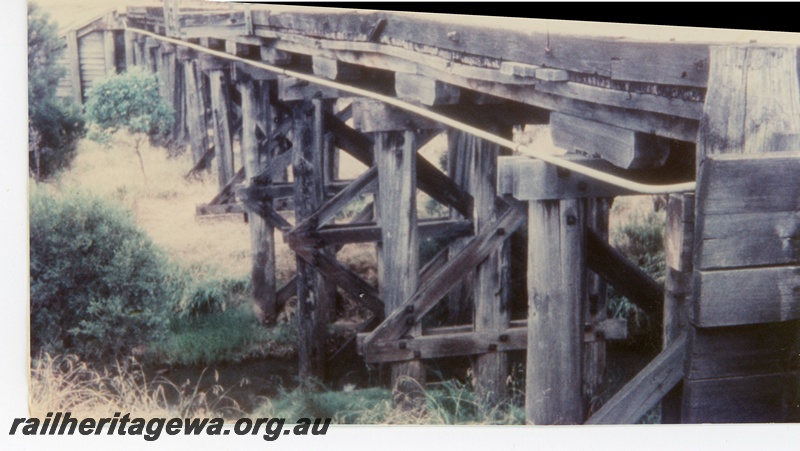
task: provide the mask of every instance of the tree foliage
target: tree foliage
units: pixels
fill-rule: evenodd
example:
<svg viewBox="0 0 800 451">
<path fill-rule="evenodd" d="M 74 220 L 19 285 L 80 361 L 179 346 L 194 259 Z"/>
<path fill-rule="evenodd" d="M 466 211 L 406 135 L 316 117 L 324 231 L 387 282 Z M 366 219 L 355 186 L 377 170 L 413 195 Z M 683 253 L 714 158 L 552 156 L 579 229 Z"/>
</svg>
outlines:
<svg viewBox="0 0 800 451">
<path fill-rule="evenodd" d="M 30 204 L 30 277 L 31 351 L 34 356 L 40 351 L 77 354 L 85 359 L 106 361 L 131 354 L 134 348 L 158 337 L 166 328 L 168 310 L 179 299 L 182 287 L 180 276 L 150 239 L 136 227 L 130 213 L 105 201 L 79 194 L 72 194 L 56 197 L 39 188 L 32 190 Z"/>
<path fill-rule="evenodd" d="M 124 73 L 111 76 L 97 82 L 87 94 L 86 113 L 90 122 L 99 128 L 98 132 L 110 134 L 120 130 L 125 130 L 141 139 L 145 137 L 157 138 L 169 132 L 174 122 L 174 110 L 160 95 L 156 77 L 139 68 L 134 68 Z"/>
<path fill-rule="evenodd" d="M 161 97 L 156 77 L 139 68 L 134 68 L 122 74 L 113 75 L 97 82 L 87 94 L 88 100 L 85 106 L 87 116 L 93 127 L 90 137 L 100 142 L 109 143 L 112 134 L 119 130 L 124 130 L 134 135 L 135 151 L 139 159 L 141 169 L 146 182 L 146 173 L 140 147 L 144 139 L 157 140 L 165 137 L 172 128 L 174 121 L 174 109 Z"/>
<path fill-rule="evenodd" d="M 39 9 L 35 3 L 28 3 L 28 88 L 29 110 L 29 161 L 31 172 L 38 178 L 46 178 L 69 166 L 75 154 L 78 140 L 84 135 L 85 123 L 79 109 L 68 99 L 56 99 L 56 91 L 59 79 L 65 75 L 65 69 L 57 63 L 64 49 L 64 43 L 58 37 L 55 23 L 51 22 L 48 15 Z"/>
</svg>

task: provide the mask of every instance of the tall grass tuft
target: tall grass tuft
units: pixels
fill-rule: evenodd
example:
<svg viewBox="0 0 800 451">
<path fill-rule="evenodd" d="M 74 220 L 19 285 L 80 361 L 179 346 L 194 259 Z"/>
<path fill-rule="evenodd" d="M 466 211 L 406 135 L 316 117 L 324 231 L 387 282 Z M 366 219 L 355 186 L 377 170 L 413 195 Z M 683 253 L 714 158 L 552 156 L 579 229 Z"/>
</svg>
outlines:
<svg viewBox="0 0 800 451">
<path fill-rule="evenodd" d="M 29 403 L 32 417 L 44 417 L 47 411 L 71 412 L 72 417 L 111 417 L 115 412 L 129 413 L 134 417 L 148 418 L 177 416 L 234 418 L 242 413 L 235 401 L 227 397 L 223 388 L 218 385 L 213 385 L 208 393 L 198 390 L 199 380 L 195 386 L 187 385 L 179 386 L 163 378 L 148 379 L 142 367 L 135 361 L 130 359 L 102 371 L 95 370 L 75 356 L 52 356 L 48 354 L 42 354 L 32 362 L 31 370 Z"/>
<path fill-rule="evenodd" d="M 181 365 L 207 365 L 225 362 L 237 362 L 250 358 L 274 357 L 287 359 L 296 356 L 296 328 L 293 323 L 283 322 L 271 328 L 265 328 L 248 306 L 241 306 L 227 311 L 188 316 L 175 316 L 171 319 L 168 333 L 161 339 L 151 344 L 149 358 L 161 363 Z"/>
<path fill-rule="evenodd" d="M 374 388 L 334 391 L 297 390 L 284 393 L 274 399 L 265 399 L 263 404 L 252 414 L 260 416 L 295 418 L 304 417 L 332 418 L 335 423 L 344 424 L 411 424 L 432 425 L 479 424 L 524 424 L 524 410 L 510 402 L 505 403 L 491 409 L 482 408 L 474 398 L 471 388 L 457 381 L 447 381 L 441 383 L 429 384 L 424 392 L 424 408 L 416 411 L 404 411 L 393 406 L 391 390 L 383 388 Z"/>
</svg>

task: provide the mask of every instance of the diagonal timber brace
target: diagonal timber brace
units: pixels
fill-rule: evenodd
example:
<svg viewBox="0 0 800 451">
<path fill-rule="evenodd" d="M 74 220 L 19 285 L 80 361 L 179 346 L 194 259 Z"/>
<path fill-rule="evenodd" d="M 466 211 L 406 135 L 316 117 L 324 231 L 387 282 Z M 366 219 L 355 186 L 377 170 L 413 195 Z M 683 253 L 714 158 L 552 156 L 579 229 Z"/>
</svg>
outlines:
<svg viewBox="0 0 800 451">
<path fill-rule="evenodd" d="M 377 182 L 377 168 L 373 166 L 356 179 L 353 182 L 324 204 L 311 215 L 305 219 L 288 233 L 299 235 L 306 233 L 326 224 L 335 217 L 337 213 L 359 195 L 374 188 Z"/>
<path fill-rule="evenodd" d="M 437 201 L 454 208 L 465 217 L 472 217 L 473 200 L 472 196 L 418 153 L 416 157 L 417 187 Z M 325 115 L 325 123 L 326 129 L 333 133 L 336 146 L 342 149 L 367 166 L 372 166 L 374 162 L 372 151 L 373 144 L 371 139 L 358 131 L 350 127 L 333 115 Z M 418 147 L 423 147 L 426 141 L 420 141 Z M 434 137 L 430 134 L 429 139 Z"/>
<path fill-rule="evenodd" d="M 218 205 L 232 202 L 235 197 L 235 186 L 245 180 L 245 168 L 240 168 L 234 176 L 226 184 L 223 188 L 207 205 Z"/>
<path fill-rule="evenodd" d="M 330 281 L 342 288 L 371 311 L 374 315 L 382 317 L 384 313 L 384 306 L 379 297 L 377 290 L 359 276 L 339 262 L 339 261 L 323 252 L 304 247 L 300 247 L 293 249 L 296 255 L 311 265 L 321 274 Z"/>
<path fill-rule="evenodd" d="M 386 340 L 397 339 L 401 337 L 429 311 L 458 283 L 464 275 L 477 266 L 504 242 L 519 227 L 525 222 L 527 215 L 523 208 L 513 201 L 492 225 L 486 227 L 485 231 L 471 239 L 461 252 L 436 271 L 425 283 L 421 284 L 414 294 L 399 307 L 390 314 L 385 321 L 374 330 L 365 340 L 365 344 Z"/>
</svg>

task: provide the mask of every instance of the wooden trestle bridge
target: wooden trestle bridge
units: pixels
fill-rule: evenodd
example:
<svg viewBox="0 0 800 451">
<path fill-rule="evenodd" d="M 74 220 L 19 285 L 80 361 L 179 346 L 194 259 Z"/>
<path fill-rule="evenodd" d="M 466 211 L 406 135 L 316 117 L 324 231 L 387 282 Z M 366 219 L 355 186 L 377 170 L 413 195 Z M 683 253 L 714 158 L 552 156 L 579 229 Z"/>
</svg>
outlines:
<svg viewBox="0 0 800 451">
<path fill-rule="evenodd" d="M 798 85 L 798 45 L 681 43 L 577 36 L 531 21 L 516 21 L 513 26 L 462 22 L 412 14 L 256 5 L 198 5 L 166 0 L 166 4 L 115 11 L 67 35 L 69 73 L 61 88 L 80 102 L 94 77 L 140 65 L 157 74 L 164 94 L 176 109 L 175 137 L 189 141 L 198 171 L 214 161 L 219 174 L 219 194 L 197 212 L 250 211 L 254 301 L 266 322 L 285 301 L 296 295 L 301 377 L 324 377 L 328 360 L 325 344 L 337 289 L 372 312 L 371 319 L 358 326 L 357 348 L 366 362 L 391 364 L 399 403 L 411 402 L 425 380 L 424 360 L 470 355 L 478 396 L 490 406 L 506 397 L 509 350 L 527 350 L 526 417 L 535 424 L 632 423 L 661 400 L 664 422 L 768 422 L 797 420 L 800 298 L 800 92 Z M 588 408 L 604 373 L 606 340 L 624 335 L 624 326 L 606 316 L 606 283 L 636 302 L 663 326 L 663 352 L 600 409 Z M 614 196 L 637 193 L 669 193 L 665 240 L 666 284 L 659 285 L 608 245 L 608 208 Z M 373 286 L 337 260 L 336 253 L 345 243 L 376 242 L 379 286 Z M 558 158 L 508 141 L 515 125 L 548 123 L 554 143 L 570 152 Z M 296 253 L 297 276 L 280 289 L 275 280 L 275 230 Z M 446 172 L 416 153 L 422 145 L 443 132 L 448 139 Z M 417 190 L 449 208 L 449 217 L 417 219 Z M 354 180 L 339 179 L 339 152 L 346 152 L 369 168 Z M 366 192 L 374 198 L 351 222 L 336 221 L 338 211 Z M 420 261 L 420 241 L 434 236 L 448 244 L 427 262 Z M 424 327 L 423 317 L 441 303 L 449 321 L 444 327 Z M 513 294 L 510 279 L 514 272 L 527 274 L 527 289 Z M 527 315 L 512 317 L 514 295 L 527 297 Z M 294 210 L 294 223 L 277 211 Z M 515 238 L 527 226 L 527 242 Z"/>
</svg>

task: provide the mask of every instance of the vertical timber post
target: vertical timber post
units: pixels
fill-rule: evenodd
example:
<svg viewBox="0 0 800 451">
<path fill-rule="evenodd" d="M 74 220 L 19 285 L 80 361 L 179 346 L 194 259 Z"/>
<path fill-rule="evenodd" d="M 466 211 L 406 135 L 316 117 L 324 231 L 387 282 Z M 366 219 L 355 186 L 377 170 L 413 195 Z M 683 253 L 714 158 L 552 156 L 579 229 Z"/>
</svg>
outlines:
<svg viewBox="0 0 800 451">
<path fill-rule="evenodd" d="M 704 307 L 702 275 L 715 273 L 714 267 L 704 268 L 701 247 L 703 235 L 701 214 L 706 214 L 698 208 L 695 213 L 695 242 L 692 303 L 688 309 L 690 313 L 687 348 L 687 375 L 684 380 L 681 420 L 688 423 L 745 422 L 763 422 L 786 421 L 791 410 L 797 410 L 797 401 L 791 395 L 797 388 L 796 350 L 800 333 L 798 321 L 760 322 L 758 310 L 750 312 L 755 323 L 714 327 L 704 325 L 696 313 Z M 697 162 L 699 175 L 706 156 L 725 154 L 749 154 L 800 149 L 800 84 L 798 80 L 797 47 L 785 46 L 744 45 L 740 46 L 711 46 L 710 52 L 709 80 L 697 142 Z M 738 299 L 735 284 L 729 284 L 731 309 Z M 733 266 L 740 263 L 730 258 L 723 270 Z M 697 206 L 704 205 L 710 200 L 697 197 Z"/>
<path fill-rule="evenodd" d="M 172 137 L 175 143 L 183 145 L 186 138 L 185 134 L 187 129 L 186 118 L 186 99 L 185 84 L 184 80 L 185 76 L 184 66 L 178 57 L 178 49 L 170 55 L 170 65 L 172 73 L 171 92 L 172 101 L 175 109 L 175 121 L 173 126 Z"/>
<path fill-rule="evenodd" d="M 293 129 L 292 134 L 293 169 L 295 194 L 295 213 L 297 223 L 310 215 L 322 204 L 324 197 L 323 181 L 324 115 L 330 108 L 331 104 L 329 100 L 316 99 L 292 102 Z M 324 379 L 326 368 L 326 359 L 325 346 L 332 308 L 334 304 L 335 287 L 314 269 L 313 262 L 309 262 L 297 257 L 297 318 L 300 336 L 298 349 L 300 377 L 305 383 L 314 378 Z M 314 249 L 313 255 L 331 251 L 327 249 Z"/>
<path fill-rule="evenodd" d="M 447 156 L 448 174 L 455 182 L 465 190 L 469 190 L 472 171 L 469 164 L 474 159 L 471 136 L 461 131 L 450 129 L 448 133 L 448 152 Z M 447 310 L 447 325 L 469 324 L 473 321 L 474 313 L 474 274 L 469 274 L 462 281 L 453 288 L 446 298 Z M 469 238 L 456 238 L 450 245 L 448 249 L 449 255 L 455 256 L 463 249 Z M 451 207 L 450 212 L 451 218 L 460 218 L 461 214 Z"/>
<path fill-rule="evenodd" d="M 203 76 L 199 69 L 199 64 L 196 58 L 190 57 L 183 62 L 186 103 L 186 124 L 188 129 L 192 153 L 193 165 L 196 165 L 202 158 L 209 147 L 208 140 L 208 128 L 206 120 L 206 110 L 202 88 Z"/>
<path fill-rule="evenodd" d="M 134 64 L 140 68 L 144 66 L 145 62 L 144 63 L 143 42 L 143 37 L 135 33 L 132 33 L 133 37 L 131 42 L 133 47 L 133 54 Z"/>
<path fill-rule="evenodd" d="M 146 66 L 149 72 L 153 74 L 157 74 L 158 67 L 160 63 L 160 42 L 155 39 L 156 38 L 146 37 L 144 46 L 145 60 Z"/>
<path fill-rule="evenodd" d="M 529 294 L 527 365 L 525 410 L 527 424 L 579 424 L 583 422 L 582 381 L 582 308 L 586 291 L 585 223 L 585 200 L 580 199 L 534 201 L 529 202 L 528 290 Z"/>
<path fill-rule="evenodd" d="M 377 215 L 382 232 L 382 241 L 381 245 L 383 270 L 380 282 L 380 296 L 385 304 L 387 315 L 396 309 L 417 290 L 419 263 L 416 205 L 416 136 L 415 131 L 377 131 L 373 136 L 375 148 L 375 159 L 379 176 Z M 393 403 L 403 409 L 418 409 L 425 380 L 425 369 L 420 360 L 416 360 L 392 365 Z M 415 336 L 422 331 L 418 324 L 409 332 Z"/>
<path fill-rule="evenodd" d="M 498 217 L 496 184 L 497 176 L 497 159 L 503 150 L 497 145 L 460 131 L 450 130 L 448 136 L 450 165 L 457 182 L 471 194 L 474 200 L 473 219 L 476 234 L 480 233 Z M 469 289 L 474 300 L 474 331 L 501 334 L 508 328 L 510 318 L 509 304 L 511 293 L 510 252 L 510 240 L 506 240 L 502 245 L 477 267 L 475 273 L 459 292 L 463 297 Z M 490 352 L 474 357 L 472 366 L 476 398 L 481 409 L 490 410 L 505 400 L 507 396 L 508 358 L 506 353 L 486 350 Z M 450 305 L 462 311 L 469 307 L 452 301 Z M 457 320 L 463 313 L 453 318 Z M 507 136 L 511 130 L 505 130 Z"/>
<path fill-rule="evenodd" d="M 161 41 L 150 37 L 146 37 L 144 46 L 146 66 L 151 73 L 159 76 L 158 72 L 162 63 L 161 60 Z"/>
<path fill-rule="evenodd" d="M 252 264 L 251 272 L 253 307 L 259 319 L 266 324 L 274 322 L 276 314 L 275 247 L 273 228 L 258 215 L 249 215 L 249 224 L 251 240 Z M 268 163 L 266 155 L 262 155 L 259 137 L 259 130 L 262 136 L 271 136 L 272 113 L 269 103 L 269 83 L 246 79 L 239 82 L 242 99 L 242 150 L 246 179 L 253 178 Z"/>
<path fill-rule="evenodd" d="M 164 0 L 163 15 L 166 34 L 169 37 L 179 37 L 180 35 L 179 17 L 180 11 L 180 5 L 179 7 L 180 0 Z"/>
<path fill-rule="evenodd" d="M 175 118 L 171 138 L 174 144 L 180 143 L 185 139 L 184 134 L 186 127 L 186 107 L 183 77 L 185 76 L 182 64 L 178 64 L 174 45 L 171 52 L 164 52 L 163 57 L 164 66 L 166 70 L 164 88 L 165 86 L 164 96 L 173 107 L 175 112 Z M 179 0 L 164 0 L 163 13 L 165 33 L 168 37 L 175 38 L 180 37 L 179 15 L 180 11 Z"/>
<path fill-rule="evenodd" d="M 695 197 L 693 193 L 686 194 L 673 194 L 668 197 L 664 238 L 666 271 L 665 276 L 665 291 L 663 325 L 663 348 L 665 349 L 676 340 L 687 327 L 687 301 L 692 295 L 692 281 L 694 234 Z M 662 399 L 661 407 L 662 413 L 662 424 L 676 424 L 681 422 L 681 402 L 683 387 L 682 381 Z"/>
<path fill-rule="evenodd" d="M 227 71 L 220 69 L 212 69 L 208 73 L 210 88 L 215 152 L 216 154 L 220 191 L 234 175 L 233 167 L 232 134 L 230 128 L 230 120 L 229 77 Z"/>
<path fill-rule="evenodd" d="M 606 340 L 604 334 L 599 331 L 594 331 L 592 339 L 583 344 L 583 378 L 584 414 L 587 419 L 595 408 L 598 392 L 604 381 L 606 366 Z M 584 324 L 596 325 L 607 319 L 607 283 L 598 275 L 590 272 L 587 276 L 587 296 L 584 308 L 585 318 Z M 609 231 L 609 211 L 614 198 L 588 198 L 587 203 L 587 227 L 595 231 L 600 238 L 607 242 Z"/>
<path fill-rule="evenodd" d="M 176 108 L 174 96 L 175 80 L 175 45 L 167 43 L 162 43 L 157 50 L 158 65 L 158 69 L 157 75 L 159 83 L 159 87 L 162 98 L 174 108 Z"/>
<path fill-rule="evenodd" d="M 82 105 L 82 87 L 80 65 L 80 61 L 79 44 L 76 30 L 70 30 L 67 35 L 67 56 L 69 63 L 69 70 L 70 80 L 72 87 L 73 100 L 76 105 Z"/>
<path fill-rule="evenodd" d="M 403 111 L 374 100 L 360 100 L 353 103 L 353 118 L 355 127 L 372 137 L 375 165 L 378 171 L 378 186 L 375 198 L 375 218 L 381 229 L 381 241 L 377 243 L 379 290 L 387 316 L 394 312 L 416 291 L 419 280 L 419 239 L 417 227 L 417 168 L 416 164 L 417 140 L 419 130 L 435 128 L 435 124 L 419 120 Z M 426 370 L 418 354 L 415 360 L 392 364 L 393 405 L 402 410 L 417 410 L 422 409 Z M 415 337 L 421 336 L 421 323 L 411 324 L 406 336 Z"/>
</svg>

